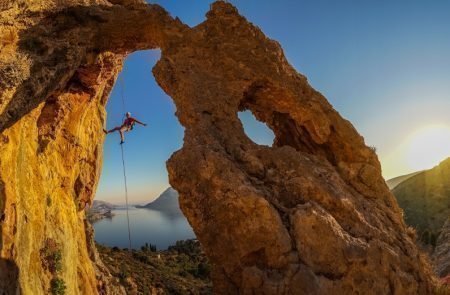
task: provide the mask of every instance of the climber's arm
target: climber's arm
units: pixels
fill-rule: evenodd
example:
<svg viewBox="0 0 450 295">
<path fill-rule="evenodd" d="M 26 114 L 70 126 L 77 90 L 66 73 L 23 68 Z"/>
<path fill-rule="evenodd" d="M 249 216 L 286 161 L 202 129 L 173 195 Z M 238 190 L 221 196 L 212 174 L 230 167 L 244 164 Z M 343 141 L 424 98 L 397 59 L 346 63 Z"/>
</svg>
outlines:
<svg viewBox="0 0 450 295">
<path fill-rule="evenodd" d="M 148 125 L 134 118 L 133 119 L 134 121 L 139 124 L 145 126 L 146 126 Z"/>
</svg>

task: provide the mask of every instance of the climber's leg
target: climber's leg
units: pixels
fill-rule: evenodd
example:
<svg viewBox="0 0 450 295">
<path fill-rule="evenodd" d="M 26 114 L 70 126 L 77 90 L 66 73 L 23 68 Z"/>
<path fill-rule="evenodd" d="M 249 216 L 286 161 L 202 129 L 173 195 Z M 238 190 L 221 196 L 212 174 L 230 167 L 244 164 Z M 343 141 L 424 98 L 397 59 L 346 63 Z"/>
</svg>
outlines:
<svg viewBox="0 0 450 295">
<path fill-rule="evenodd" d="M 119 131 L 121 139 L 120 145 L 121 144 L 125 143 L 124 142 L 124 132 L 121 128 Z"/>
<path fill-rule="evenodd" d="M 126 126 L 123 126 L 119 128 L 119 132 L 121 137 L 121 141 L 120 144 L 123 144 L 124 142 L 124 132 L 126 132 L 130 130 L 130 128 Z"/>
<path fill-rule="evenodd" d="M 116 127 L 108 131 L 105 132 L 107 133 L 111 133 L 116 131 L 120 131 L 121 127 Z"/>
</svg>

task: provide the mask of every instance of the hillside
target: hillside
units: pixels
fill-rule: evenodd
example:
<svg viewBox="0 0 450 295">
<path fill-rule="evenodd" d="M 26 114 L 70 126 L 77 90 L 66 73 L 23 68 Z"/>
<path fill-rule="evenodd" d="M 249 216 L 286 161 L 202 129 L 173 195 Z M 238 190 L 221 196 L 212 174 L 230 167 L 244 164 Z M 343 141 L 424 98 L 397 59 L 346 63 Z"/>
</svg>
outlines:
<svg viewBox="0 0 450 295">
<path fill-rule="evenodd" d="M 407 224 L 416 228 L 419 238 L 427 244 L 431 244 L 435 245 L 436 239 L 439 233 L 450 213 L 450 158 L 442 162 L 437 166 L 432 169 L 422 172 L 412 177 L 401 183 L 392 191 L 397 199 L 400 206 L 404 211 L 404 217 Z"/>
<path fill-rule="evenodd" d="M 111 248 L 97 245 L 98 250 L 102 259 L 117 283 L 125 287 L 127 294 L 212 294 L 212 286 L 210 276 L 210 265 L 205 255 L 201 249 L 198 241 L 194 240 L 187 240 L 185 241 L 179 241 L 167 250 L 154 252 L 148 245 L 144 246 L 138 251 L 134 250 L 131 256 L 127 250 L 122 250 L 115 247 Z"/>
<path fill-rule="evenodd" d="M 418 171 L 409 174 L 403 175 L 387 180 L 386 183 L 391 191 L 393 189 L 397 186 L 404 181 L 422 172 L 423 171 Z"/>
<path fill-rule="evenodd" d="M 175 190 L 171 187 L 169 187 L 155 200 L 143 206 L 141 206 L 137 205 L 136 208 L 142 208 L 151 209 L 155 210 L 162 211 L 174 214 L 182 214 L 182 213 L 179 206 L 178 199 L 178 194 L 176 190 Z"/>
</svg>

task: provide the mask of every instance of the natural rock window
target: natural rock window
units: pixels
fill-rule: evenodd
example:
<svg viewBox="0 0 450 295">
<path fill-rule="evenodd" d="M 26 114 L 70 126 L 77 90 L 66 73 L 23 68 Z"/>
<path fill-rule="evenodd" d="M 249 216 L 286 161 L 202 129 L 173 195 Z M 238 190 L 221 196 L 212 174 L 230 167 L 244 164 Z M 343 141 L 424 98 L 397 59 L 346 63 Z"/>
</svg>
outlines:
<svg viewBox="0 0 450 295">
<path fill-rule="evenodd" d="M 104 126 L 109 130 L 122 124 L 126 112 L 130 112 L 131 116 L 148 125 L 145 127 L 137 124 L 133 130 L 124 134 L 125 140 L 124 148 L 128 180 L 128 190 L 131 203 L 148 203 L 148 198 L 153 195 L 157 195 L 168 187 L 166 161 L 172 154 L 182 146 L 184 129 L 180 124 L 174 113 L 176 109 L 172 99 L 165 94 L 157 84 L 151 70 L 160 58 L 160 50 L 145 50 L 135 52 L 127 56 L 122 70 L 116 81 L 107 105 L 107 122 Z M 120 137 L 118 132 L 112 132 L 105 137 L 105 153 L 99 187 L 97 194 L 99 199 L 106 198 L 114 203 L 124 203 L 122 162 L 120 147 Z M 125 100 L 125 110 L 122 104 L 122 93 Z"/>
<path fill-rule="evenodd" d="M 254 142 L 259 145 L 272 146 L 275 136 L 273 132 L 266 124 L 262 122 L 257 120 L 250 110 L 238 112 L 238 116 L 243 126 L 245 132 L 248 137 Z"/>
</svg>

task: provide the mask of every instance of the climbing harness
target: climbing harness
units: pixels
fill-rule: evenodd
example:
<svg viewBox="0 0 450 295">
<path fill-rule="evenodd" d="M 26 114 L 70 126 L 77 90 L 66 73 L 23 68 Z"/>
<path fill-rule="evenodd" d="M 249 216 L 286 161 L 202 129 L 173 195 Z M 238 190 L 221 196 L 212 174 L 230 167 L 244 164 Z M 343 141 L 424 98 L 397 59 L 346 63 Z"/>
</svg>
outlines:
<svg viewBox="0 0 450 295">
<path fill-rule="evenodd" d="M 129 244 L 129 248 L 130 254 L 132 251 L 131 232 L 130 228 L 128 198 L 127 180 L 126 173 L 125 159 L 124 152 L 124 148 L 122 143 L 121 146 L 121 150 L 123 169 L 124 180 L 125 190 L 126 210 L 127 221 L 128 233 Z M 125 117 L 126 107 L 125 103 L 124 86 L 124 79 L 123 75 L 124 71 L 122 71 L 121 80 L 121 90 L 122 106 L 124 115 Z"/>
</svg>

